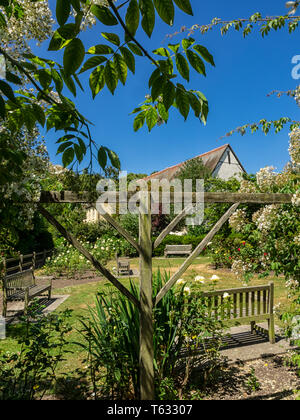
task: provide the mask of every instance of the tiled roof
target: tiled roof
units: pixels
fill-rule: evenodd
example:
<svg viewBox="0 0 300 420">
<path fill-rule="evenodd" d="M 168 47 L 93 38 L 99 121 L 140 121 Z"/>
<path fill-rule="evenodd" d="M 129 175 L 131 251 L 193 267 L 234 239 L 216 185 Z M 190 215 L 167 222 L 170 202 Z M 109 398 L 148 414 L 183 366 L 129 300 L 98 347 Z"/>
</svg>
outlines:
<svg viewBox="0 0 300 420">
<path fill-rule="evenodd" d="M 201 158 L 205 167 L 206 167 L 212 172 L 213 172 L 221 158 L 223 154 L 228 147 L 232 150 L 229 144 L 226 144 L 222 146 L 200 155 L 188 160 L 155 173 L 145 178 L 145 182 L 152 179 L 168 179 L 169 181 L 175 177 L 176 173 L 178 173 L 185 163 L 186 164 L 189 160 L 197 159 Z"/>
</svg>

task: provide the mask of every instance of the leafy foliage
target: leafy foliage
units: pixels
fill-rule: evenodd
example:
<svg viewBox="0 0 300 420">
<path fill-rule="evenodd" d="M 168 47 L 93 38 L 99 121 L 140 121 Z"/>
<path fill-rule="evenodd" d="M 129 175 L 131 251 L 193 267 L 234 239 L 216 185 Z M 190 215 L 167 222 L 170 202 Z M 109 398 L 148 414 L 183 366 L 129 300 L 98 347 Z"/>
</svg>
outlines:
<svg viewBox="0 0 300 420">
<path fill-rule="evenodd" d="M 59 26 L 54 32 L 49 44 L 48 51 L 61 51 L 63 55 L 63 65 L 25 52 L 21 61 L 17 61 L 2 49 L 0 51 L 14 71 L 7 74 L 7 81 L 0 81 L 0 117 L 6 120 L 10 127 L 20 129 L 25 125 L 28 130 L 32 130 L 36 124 L 57 131 L 63 130 L 65 134 L 58 139 L 58 154 L 62 155 L 63 166 L 67 166 L 82 162 L 86 154 L 90 152 L 90 162 L 96 157 L 100 166 L 104 169 L 109 157 L 112 165 L 119 169 L 119 160 L 110 158 L 115 154 L 106 147 L 97 145 L 90 135 L 89 122 L 76 108 L 74 103 L 62 93 L 68 89 L 74 97 L 78 88 L 84 90 L 79 78 L 81 73 L 92 70 L 89 80 L 90 88 L 94 99 L 106 86 L 113 95 L 120 81 L 125 86 L 129 71 L 135 74 L 136 58 L 143 57 L 149 60 L 156 68 L 149 80 L 149 86 L 153 100 L 147 100 L 141 107 L 139 115 L 134 119 L 134 130 L 138 131 L 146 122 L 150 132 L 157 124 L 168 121 L 169 109 L 174 105 L 186 120 L 192 107 L 196 117 L 205 123 L 208 111 L 207 100 L 201 92 L 186 89 L 181 83 L 174 84 L 173 80 L 176 76 L 174 63 L 184 80 L 189 81 L 190 66 L 202 75 L 206 74 L 203 59 L 214 65 L 212 57 L 205 47 L 196 44 L 190 39 L 182 41 L 183 51 L 179 52 L 177 47 L 170 46 L 170 51 L 161 47 L 153 52 L 164 59 L 157 59 L 149 54 L 134 36 L 140 26 L 150 38 L 152 34 L 158 17 L 171 26 L 174 22 L 176 6 L 187 14 L 193 15 L 190 0 L 131 0 L 122 4 L 118 7 L 110 0 L 105 4 L 94 4 L 89 1 L 56 0 L 56 18 Z M 97 44 L 87 49 L 81 39 L 81 31 L 84 26 L 87 13 L 93 16 L 101 27 L 103 39 L 108 43 Z M 25 92 L 24 89 L 14 93 L 11 84 L 18 83 L 18 75 L 25 77 L 36 88 L 37 94 Z M 10 10 L 4 3 L 2 11 L 3 23 L 10 19 Z M 110 29 L 116 26 L 124 30 L 124 41 Z M 10 2 L 17 8 L 17 0 Z M 85 61 L 86 54 L 93 55 Z M 176 49 L 174 57 L 170 54 Z"/>
</svg>

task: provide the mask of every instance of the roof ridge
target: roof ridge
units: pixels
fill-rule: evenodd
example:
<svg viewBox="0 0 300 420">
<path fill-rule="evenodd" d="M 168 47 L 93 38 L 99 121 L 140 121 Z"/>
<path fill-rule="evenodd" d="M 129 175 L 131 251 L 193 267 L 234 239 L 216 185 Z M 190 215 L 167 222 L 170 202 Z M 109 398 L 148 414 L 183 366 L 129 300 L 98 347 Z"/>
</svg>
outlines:
<svg viewBox="0 0 300 420">
<path fill-rule="evenodd" d="M 200 158 L 208 154 L 213 153 L 222 149 L 222 148 L 226 149 L 229 145 L 230 148 L 230 144 L 226 144 L 219 147 L 209 151 L 202 154 L 186 160 L 187 161 L 184 161 L 175 165 L 173 165 L 162 170 L 154 173 L 144 178 L 146 180 L 149 178 L 155 176 L 153 175 L 158 175 L 164 172 L 174 168 L 179 167 L 188 162 L 195 159 Z"/>
</svg>

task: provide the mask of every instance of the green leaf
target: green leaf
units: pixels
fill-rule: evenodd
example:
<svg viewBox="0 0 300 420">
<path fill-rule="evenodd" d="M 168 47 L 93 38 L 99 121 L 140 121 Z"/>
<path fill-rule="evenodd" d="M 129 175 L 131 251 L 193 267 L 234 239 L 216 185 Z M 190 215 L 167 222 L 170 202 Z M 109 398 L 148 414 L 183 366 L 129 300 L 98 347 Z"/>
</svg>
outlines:
<svg viewBox="0 0 300 420">
<path fill-rule="evenodd" d="M 213 57 L 206 48 L 206 47 L 200 45 L 196 45 L 192 47 L 194 48 L 193 49 L 201 55 L 204 60 L 205 60 L 213 66 L 215 66 L 214 60 Z"/>
<path fill-rule="evenodd" d="M 183 116 L 185 120 L 186 120 L 189 114 L 190 106 L 189 100 L 188 93 L 185 89 L 183 85 L 179 84 L 177 84 L 176 93 L 176 103 L 178 108 L 180 112 Z"/>
<path fill-rule="evenodd" d="M 6 113 L 5 106 L 5 102 L 0 94 L 0 117 L 3 119 L 5 119 Z"/>
<path fill-rule="evenodd" d="M 128 46 L 129 48 L 135 55 L 142 56 L 144 55 L 142 51 L 136 44 L 132 43 L 128 43 Z"/>
<path fill-rule="evenodd" d="M 157 69 L 155 69 L 149 79 L 149 84 L 148 82 L 149 88 L 151 88 L 155 80 L 161 76 L 161 71 L 158 67 Z"/>
<path fill-rule="evenodd" d="M 65 73 L 69 75 L 75 73 L 80 66 L 83 60 L 84 60 L 85 52 L 84 46 L 81 40 L 77 38 L 75 39 L 74 39 L 69 43 L 65 49 L 63 59 Z"/>
<path fill-rule="evenodd" d="M 100 54 L 98 55 L 107 54 L 113 54 L 114 52 L 114 51 L 110 46 L 102 44 L 98 44 L 98 45 L 90 47 L 87 53 L 90 54 Z"/>
<path fill-rule="evenodd" d="M 190 50 L 187 50 L 186 53 L 187 53 L 187 57 L 189 61 L 192 66 L 197 72 L 206 76 L 205 66 L 204 63 L 200 57 L 194 52 Z"/>
<path fill-rule="evenodd" d="M 124 47 L 121 47 L 120 50 L 127 65 L 130 70 L 134 75 L 135 72 L 135 59 L 131 51 Z"/>
<path fill-rule="evenodd" d="M 52 69 L 51 70 L 51 75 L 53 80 L 55 84 L 56 91 L 60 94 L 63 88 L 63 81 L 61 77 L 57 71 L 58 70 Z"/>
<path fill-rule="evenodd" d="M 172 0 L 154 0 L 154 4 L 157 11 L 162 20 L 169 25 L 172 26 L 174 22 L 174 16 L 175 12 L 173 2 Z"/>
<path fill-rule="evenodd" d="M 76 12 L 79 13 L 81 11 L 80 0 L 70 0 L 71 2 L 71 4 Z"/>
<path fill-rule="evenodd" d="M 121 167 L 119 158 L 117 154 L 113 151 L 107 148 L 104 149 L 107 151 L 110 160 L 113 167 L 120 170 Z"/>
<path fill-rule="evenodd" d="M 198 97 L 191 92 L 188 92 L 188 97 L 190 105 L 194 111 L 195 115 L 195 116 L 199 118 L 199 115 L 200 117 L 202 107 Z"/>
<path fill-rule="evenodd" d="M 75 143 L 73 147 L 74 147 L 75 154 L 78 161 L 80 163 L 82 162 L 84 154 L 83 151 L 79 145 Z"/>
<path fill-rule="evenodd" d="M 192 46 L 195 42 L 196 41 L 192 38 L 186 38 L 182 40 L 182 46 L 185 51 Z"/>
<path fill-rule="evenodd" d="M 80 148 L 82 152 L 82 155 L 85 155 L 86 153 L 86 146 L 83 140 L 79 137 L 77 137 L 77 138 L 79 145 Z"/>
<path fill-rule="evenodd" d="M 107 162 L 107 154 L 105 149 L 102 145 L 99 149 L 98 154 L 98 161 L 102 169 L 104 170 L 106 166 Z"/>
<path fill-rule="evenodd" d="M 158 121 L 158 117 L 156 109 L 153 107 L 149 107 L 149 108 L 146 112 L 146 121 L 149 131 L 150 132 L 154 127 L 157 123 Z"/>
<path fill-rule="evenodd" d="M 134 131 L 137 132 L 142 126 L 143 128 L 144 122 L 145 124 L 146 111 L 143 111 L 135 117 L 133 125 Z"/>
<path fill-rule="evenodd" d="M 104 6 L 94 5 L 91 7 L 91 11 L 94 16 L 104 24 L 108 26 L 111 26 L 118 25 L 118 21 L 116 18 L 107 7 Z"/>
<path fill-rule="evenodd" d="M 180 47 L 180 44 L 168 44 L 168 47 L 172 52 L 177 53 Z"/>
<path fill-rule="evenodd" d="M 65 41 L 58 32 L 59 31 L 55 31 L 51 39 L 49 44 L 48 51 L 56 51 L 62 48 L 62 47 L 65 42 Z"/>
<path fill-rule="evenodd" d="M 152 34 L 155 24 L 155 11 L 154 6 L 152 0 L 139 0 L 139 6 L 142 16 L 142 27 L 145 32 L 148 36 L 150 38 Z"/>
<path fill-rule="evenodd" d="M 67 40 L 75 38 L 79 32 L 75 24 L 74 23 L 71 23 L 64 25 L 57 29 L 58 34 L 64 39 Z"/>
<path fill-rule="evenodd" d="M 152 101 L 154 102 L 159 96 L 163 94 L 163 91 L 164 85 L 166 81 L 166 77 L 163 75 L 158 78 L 154 80 L 152 87 L 151 93 Z"/>
<path fill-rule="evenodd" d="M 173 105 L 175 98 L 176 90 L 174 85 L 171 81 L 167 81 L 164 86 L 163 93 L 163 102 L 166 109 L 168 111 L 171 106 Z"/>
<path fill-rule="evenodd" d="M 5 82 L 1 80 L 0 81 L 0 89 L 5 96 L 10 100 L 13 102 L 15 102 L 15 98 L 14 93 L 10 85 Z"/>
<path fill-rule="evenodd" d="M 77 75 L 78 74 L 74 74 L 72 75 L 77 84 L 80 88 L 83 92 L 84 91 L 83 87 Z"/>
<path fill-rule="evenodd" d="M 134 36 L 139 26 L 139 16 L 140 16 L 138 3 L 137 0 L 130 0 L 129 6 L 128 6 L 126 14 L 125 21 L 127 27 L 131 35 Z"/>
<path fill-rule="evenodd" d="M 125 61 L 123 57 L 119 54 L 115 54 L 114 57 L 114 65 L 116 70 L 118 74 L 118 77 L 122 84 L 125 85 L 127 77 L 127 66 Z"/>
<path fill-rule="evenodd" d="M 22 82 L 20 78 L 14 74 L 8 71 L 6 71 L 6 80 L 10 82 L 11 83 L 17 84 L 18 85 L 22 85 Z"/>
<path fill-rule="evenodd" d="M 56 15 L 57 21 L 60 26 L 64 25 L 68 19 L 71 11 L 71 7 L 70 0 L 57 0 L 56 5 Z"/>
<path fill-rule="evenodd" d="M 113 33 L 109 33 L 103 32 L 100 34 L 107 40 L 115 45 L 120 46 L 120 39 L 118 35 Z"/>
<path fill-rule="evenodd" d="M 179 53 L 177 53 L 175 59 L 176 57 L 176 65 L 178 70 L 181 75 L 185 80 L 189 81 L 190 75 L 190 71 L 189 66 L 187 61 L 183 55 Z"/>
<path fill-rule="evenodd" d="M 114 65 L 115 64 L 110 61 L 109 60 L 106 64 L 104 73 L 105 79 L 106 84 L 113 95 L 114 93 L 118 83 L 118 74 L 116 69 Z"/>
<path fill-rule="evenodd" d="M 166 112 L 165 106 L 161 103 L 159 102 L 157 105 L 158 111 L 161 118 L 166 122 L 167 122 L 169 118 L 169 114 L 167 110 Z"/>
<path fill-rule="evenodd" d="M 166 57 L 170 57 L 170 55 L 169 51 L 165 48 L 161 48 L 163 47 L 159 48 L 153 51 L 154 54 Z"/>
<path fill-rule="evenodd" d="M 74 159 L 75 153 L 73 148 L 69 148 L 65 150 L 62 157 L 62 161 L 63 165 L 65 168 L 70 165 L 73 161 Z"/>
<path fill-rule="evenodd" d="M 76 95 L 76 87 L 74 82 L 72 78 L 68 75 L 67 76 L 63 70 L 61 70 L 61 75 L 63 80 L 68 88 L 72 93 L 75 97 Z"/>
<path fill-rule="evenodd" d="M 173 75 L 173 60 L 170 58 L 169 58 L 165 60 L 157 60 L 157 62 L 162 72 L 163 73 L 170 76 Z"/>
<path fill-rule="evenodd" d="M 92 92 L 93 100 L 97 94 L 104 88 L 105 84 L 104 71 L 105 67 L 103 66 L 98 66 L 91 74 L 89 80 L 90 87 Z"/>
<path fill-rule="evenodd" d="M 107 58 L 102 56 L 94 56 L 96 57 L 92 57 L 85 62 L 81 69 L 79 73 L 82 73 L 103 63 L 103 62 L 107 61 Z"/>
<path fill-rule="evenodd" d="M 64 151 L 75 143 L 69 141 L 67 142 L 62 143 L 59 147 L 58 147 L 56 155 L 57 155 L 64 152 Z"/>
<path fill-rule="evenodd" d="M 40 106 L 36 104 L 32 104 L 32 107 L 33 109 L 37 120 L 43 128 L 45 125 L 46 119 L 45 114 L 41 106 Z"/>
<path fill-rule="evenodd" d="M 28 131 L 30 132 L 34 129 L 37 119 L 35 114 L 31 106 L 30 107 L 29 105 L 22 108 L 22 116 L 24 120 L 24 122 Z"/>
<path fill-rule="evenodd" d="M 0 10 L 0 27 L 7 27 L 6 19 L 2 12 Z"/>
<path fill-rule="evenodd" d="M 44 90 L 47 90 L 51 84 L 52 78 L 50 70 L 46 69 L 39 69 L 35 74 L 36 77 L 42 86 Z"/>
<path fill-rule="evenodd" d="M 174 0 L 174 2 L 181 10 L 190 15 L 193 16 L 193 11 L 190 2 L 190 0 Z"/>
</svg>

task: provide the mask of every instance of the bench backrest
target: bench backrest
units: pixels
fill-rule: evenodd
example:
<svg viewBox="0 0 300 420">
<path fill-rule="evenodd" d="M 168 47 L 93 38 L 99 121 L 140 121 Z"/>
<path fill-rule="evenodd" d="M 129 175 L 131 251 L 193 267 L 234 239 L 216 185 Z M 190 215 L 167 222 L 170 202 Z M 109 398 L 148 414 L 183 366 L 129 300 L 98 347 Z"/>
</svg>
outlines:
<svg viewBox="0 0 300 420">
<path fill-rule="evenodd" d="M 192 245 L 166 245 L 165 251 L 185 251 L 190 252 L 192 249 Z"/>
<path fill-rule="evenodd" d="M 218 317 L 225 319 L 229 319 L 244 318 L 254 316 L 264 315 L 273 313 L 274 297 L 274 283 L 269 283 L 268 285 L 218 290 L 203 293 L 203 298 L 207 300 L 207 306 L 212 313 L 218 314 Z M 217 311 L 219 307 L 221 311 Z"/>
<path fill-rule="evenodd" d="M 13 294 L 15 290 L 26 287 L 30 287 L 35 285 L 35 282 L 34 273 L 32 269 L 28 270 L 26 270 L 21 272 L 6 276 L 3 279 L 3 288 L 6 289 L 6 295 L 9 296 Z"/>
</svg>

